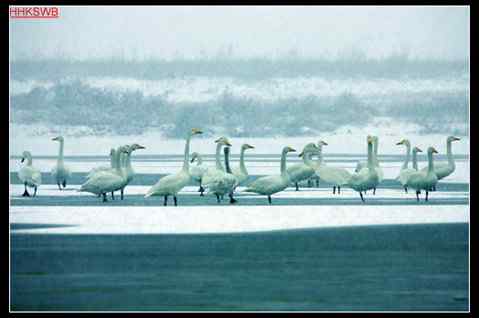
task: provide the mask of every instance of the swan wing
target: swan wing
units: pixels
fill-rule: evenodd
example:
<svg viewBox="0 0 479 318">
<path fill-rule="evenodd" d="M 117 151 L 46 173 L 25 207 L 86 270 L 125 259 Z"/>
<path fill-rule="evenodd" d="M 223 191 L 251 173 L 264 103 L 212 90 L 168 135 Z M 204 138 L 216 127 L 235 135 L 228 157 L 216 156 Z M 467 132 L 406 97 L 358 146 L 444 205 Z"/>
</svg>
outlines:
<svg viewBox="0 0 479 318">
<path fill-rule="evenodd" d="M 175 174 L 171 174 L 163 177 L 154 185 L 149 189 L 145 196 L 146 197 L 157 195 L 163 196 L 168 195 L 175 195 L 189 183 L 191 179 L 189 173 L 184 173 L 186 172 L 182 171 Z"/>
<path fill-rule="evenodd" d="M 409 168 L 404 168 L 406 169 L 402 169 L 399 175 L 396 179 L 404 186 L 406 185 L 408 180 L 411 175 L 417 172 L 415 169 Z"/>
<path fill-rule="evenodd" d="M 438 179 L 442 179 L 448 176 L 453 173 L 455 169 L 454 168 L 448 164 L 434 164 L 434 171 L 437 176 Z M 426 172 L 428 171 L 428 166 L 424 167 L 419 171 Z"/>
<path fill-rule="evenodd" d="M 343 185 L 347 184 L 350 179 L 352 175 L 347 170 L 342 168 L 326 166 L 320 165 L 316 171 L 322 181 L 335 185 Z"/>
<path fill-rule="evenodd" d="M 110 192 L 121 188 L 124 182 L 124 178 L 115 173 L 107 172 L 99 172 L 89 179 L 80 187 L 80 191 L 89 192 L 96 194 Z"/>
<path fill-rule="evenodd" d="M 18 178 L 23 182 L 21 183 L 27 183 L 27 185 L 32 187 L 41 185 L 41 174 L 39 170 L 31 166 L 24 166 L 19 170 L 17 174 Z"/>
<path fill-rule="evenodd" d="M 259 178 L 252 182 L 244 191 L 247 192 L 252 192 L 260 194 L 268 195 L 279 192 L 285 189 L 288 185 L 288 180 L 284 178 L 279 175 L 275 175 L 273 176 L 267 176 Z"/>
<path fill-rule="evenodd" d="M 287 169 L 288 174 L 290 178 L 291 182 L 297 182 L 308 179 L 309 178 L 314 175 L 315 171 L 313 168 L 303 163 L 299 164 L 297 164 L 289 166 Z"/>
</svg>

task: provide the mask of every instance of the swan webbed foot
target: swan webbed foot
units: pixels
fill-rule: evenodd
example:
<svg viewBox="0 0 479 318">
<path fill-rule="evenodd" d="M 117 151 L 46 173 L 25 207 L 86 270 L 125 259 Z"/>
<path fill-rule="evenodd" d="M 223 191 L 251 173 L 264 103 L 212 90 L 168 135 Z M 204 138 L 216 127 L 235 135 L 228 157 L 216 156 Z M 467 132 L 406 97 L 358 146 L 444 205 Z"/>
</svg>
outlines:
<svg viewBox="0 0 479 318">
<path fill-rule="evenodd" d="M 26 189 L 25 189 L 24 193 L 21 195 L 24 197 L 30 197 L 30 195 Z"/>
<path fill-rule="evenodd" d="M 108 201 L 106 195 L 106 193 L 102 193 L 103 198 L 103 202 L 107 202 Z"/>
<path fill-rule="evenodd" d="M 205 190 L 200 184 L 200 187 L 198 191 L 199 193 L 200 191 L 200 196 L 204 196 L 204 192 Z"/>
<path fill-rule="evenodd" d="M 268 196 L 268 200 L 269 204 L 272 204 L 272 201 L 271 196 Z"/>
<path fill-rule="evenodd" d="M 231 194 L 229 195 L 230 199 L 230 204 L 233 204 L 237 202 L 237 200 L 233 198 L 233 195 Z"/>
<path fill-rule="evenodd" d="M 174 206 L 175 206 L 179 205 L 177 203 L 177 197 L 175 196 L 173 196 L 174 202 Z"/>
</svg>

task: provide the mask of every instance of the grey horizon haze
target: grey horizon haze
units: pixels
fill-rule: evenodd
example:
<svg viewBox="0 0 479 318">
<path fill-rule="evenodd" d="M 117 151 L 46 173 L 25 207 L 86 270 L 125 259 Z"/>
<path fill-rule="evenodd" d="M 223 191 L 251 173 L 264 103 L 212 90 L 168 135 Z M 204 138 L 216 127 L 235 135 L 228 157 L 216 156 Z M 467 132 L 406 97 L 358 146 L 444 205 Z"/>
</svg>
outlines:
<svg viewBox="0 0 479 318">
<path fill-rule="evenodd" d="M 291 6 L 165 6 L 103 7 L 60 7 L 60 19 L 10 19 L 10 59 L 62 58 L 80 60 L 99 58 L 145 59 L 210 58 L 218 55 L 241 58 L 260 57 L 278 58 L 283 56 L 331 59 L 358 55 L 370 58 L 381 58 L 393 55 L 405 55 L 412 58 L 429 59 L 460 60 L 469 59 L 469 6 L 394 6 L 390 7 L 370 6 L 315 6 L 311 7 Z"/>
</svg>

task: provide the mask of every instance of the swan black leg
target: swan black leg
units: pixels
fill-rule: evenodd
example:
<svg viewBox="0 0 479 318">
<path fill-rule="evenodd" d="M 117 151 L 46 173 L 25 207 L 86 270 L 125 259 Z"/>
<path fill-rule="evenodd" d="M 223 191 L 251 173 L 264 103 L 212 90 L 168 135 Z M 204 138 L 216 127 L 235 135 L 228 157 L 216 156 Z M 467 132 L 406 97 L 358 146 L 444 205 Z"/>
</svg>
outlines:
<svg viewBox="0 0 479 318">
<path fill-rule="evenodd" d="M 111 195 L 112 200 L 115 200 L 114 193 L 112 190 Z"/>
<path fill-rule="evenodd" d="M 168 206 L 167 205 L 168 196 L 164 196 L 164 206 Z"/>
<path fill-rule="evenodd" d="M 316 181 L 316 187 L 319 187 L 319 178 L 317 178 Z"/>
<path fill-rule="evenodd" d="M 419 197 L 420 191 L 416 191 L 417 202 L 418 201 L 420 201 Z"/>
<path fill-rule="evenodd" d="M 408 192 L 407 186 L 404 187 L 405 193 L 409 193 Z"/>
<path fill-rule="evenodd" d="M 376 189 L 377 188 L 373 188 L 373 195 L 375 195 Z"/>
<path fill-rule="evenodd" d="M 308 187 L 311 188 L 312 186 L 312 184 L 311 179 L 308 179 L 307 182 Z"/>
<path fill-rule="evenodd" d="M 107 200 L 106 193 L 102 193 L 103 198 L 103 202 L 107 202 Z"/>
<path fill-rule="evenodd" d="M 177 197 L 175 196 L 173 196 L 174 200 L 174 206 L 177 206 Z"/>
<path fill-rule="evenodd" d="M 362 192 L 361 191 L 359 192 L 362 202 L 365 202 L 365 200 L 364 200 Z"/>
<path fill-rule="evenodd" d="M 59 182 L 57 182 L 58 187 L 60 191 L 62 190 L 61 186 Z"/>
<path fill-rule="evenodd" d="M 220 198 L 219 194 L 216 194 L 217 202 L 218 203 L 220 203 Z"/>
<path fill-rule="evenodd" d="M 34 192 L 33 197 L 35 197 L 37 192 L 37 186 L 34 187 Z"/>
<path fill-rule="evenodd" d="M 269 204 L 272 204 L 272 200 L 270 195 L 268 195 L 268 200 Z"/>
<path fill-rule="evenodd" d="M 295 183 L 296 191 L 299 191 L 298 183 L 297 182 Z"/>
<path fill-rule="evenodd" d="M 340 194 L 340 186 L 338 186 L 338 194 Z"/>
<path fill-rule="evenodd" d="M 66 180 L 63 180 L 63 184 L 62 182 L 63 188 L 66 188 L 67 183 Z"/>
<path fill-rule="evenodd" d="M 200 187 L 198 191 L 200 192 L 200 196 L 204 196 L 204 192 L 205 190 L 202 186 L 200 182 Z"/>
<path fill-rule="evenodd" d="M 336 187 L 334 186 L 333 186 L 333 193 L 334 195 L 336 191 Z"/>
<path fill-rule="evenodd" d="M 425 202 L 426 201 L 428 201 L 428 192 L 430 192 L 426 190 Z"/>
<path fill-rule="evenodd" d="M 120 196 L 122 201 L 124 198 L 124 188 L 122 188 L 120 193 L 121 195 Z"/>
<path fill-rule="evenodd" d="M 237 200 L 233 198 L 233 193 L 231 193 L 229 194 L 230 200 L 230 204 L 233 204 L 237 202 Z"/>
<path fill-rule="evenodd" d="M 22 196 L 27 197 L 29 197 L 30 196 L 27 190 L 27 185 L 25 182 L 24 185 L 25 189 L 23 194 L 22 195 Z"/>
</svg>

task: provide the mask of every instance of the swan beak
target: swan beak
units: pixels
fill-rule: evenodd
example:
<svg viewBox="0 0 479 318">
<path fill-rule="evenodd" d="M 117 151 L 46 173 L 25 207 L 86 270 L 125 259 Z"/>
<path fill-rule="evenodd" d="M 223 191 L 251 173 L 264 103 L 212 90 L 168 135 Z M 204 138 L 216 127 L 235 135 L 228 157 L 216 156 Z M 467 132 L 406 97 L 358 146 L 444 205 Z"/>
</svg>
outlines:
<svg viewBox="0 0 479 318">
<path fill-rule="evenodd" d="M 289 152 L 296 152 L 296 150 L 294 148 L 290 147 L 288 147 Z"/>
<path fill-rule="evenodd" d="M 22 156 L 21 163 L 23 163 L 25 159 L 24 156 L 23 158 Z"/>
<path fill-rule="evenodd" d="M 228 140 L 225 140 L 224 144 L 225 142 L 225 145 L 229 146 L 233 146 L 232 145 Z"/>
<path fill-rule="evenodd" d="M 461 139 L 457 137 L 453 137 L 454 142 L 455 141 L 459 141 Z"/>
<path fill-rule="evenodd" d="M 322 141 L 322 145 L 328 145 L 328 143 L 324 141 Z"/>
<path fill-rule="evenodd" d="M 192 133 L 193 135 L 198 134 L 202 134 L 203 133 L 200 129 L 194 128 L 192 128 Z"/>
<path fill-rule="evenodd" d="M 58 137 L 54 137 L 56 138 L 52 138 L 52 141 L 57 141 L 58 139 Z"/>
<path fill-rule="evenodd" d="M 138 144 L 137 149 L 146 149 L 146 147 L 139 145 Z"/>
<path fill-rule="evenodd" d="M 246 147 L 249 149 L 254 149 L 255 147 L 251 145 L 247 144 L 246 143 Z"/>
<path fill-rule="evenodd" d="M 401 141 L 395 144 L 398 145 L 402 145 L 404 142 L 404 140 Z"/>
<path fill-rule="evenodd" d="M 432 149 L 432 153 L 436 153 L 437 155 L 438 151 L 434 148 Z"/>
<path fill-rule="evenodd" d="M 304 151 L 302 152 L 297 156 L 299 157 L 303 157 L 304 153 Z"/>
<path fill-rule="evenodd" d="M 420 148 L 416 148 L 416 151 L 419 152 L 423 152 Z"/>
</svg>

